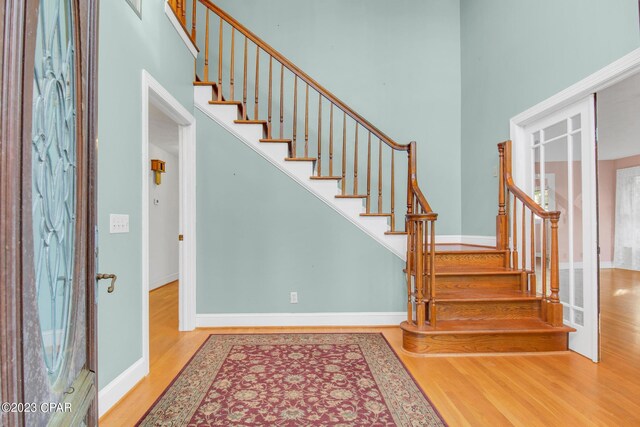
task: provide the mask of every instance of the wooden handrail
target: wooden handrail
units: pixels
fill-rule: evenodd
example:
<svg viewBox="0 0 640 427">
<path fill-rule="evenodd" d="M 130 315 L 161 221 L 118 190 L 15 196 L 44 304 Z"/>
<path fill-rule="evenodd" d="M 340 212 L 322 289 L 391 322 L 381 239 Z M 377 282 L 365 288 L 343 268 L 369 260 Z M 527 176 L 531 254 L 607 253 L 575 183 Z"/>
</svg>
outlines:
<svg viewBox="0 0 640 427">
<path fill-rule="evenodd" d="M 498 144 L 500 150 L 500 146 L 504 150 L 505 164 L 504 179 L 506 188 L 525 205 L 539 217 L 547 219 L 559 218 L 561 212 L 557 211 L 547 211 L 532 199 L 521 189 L 514 182 L 512 174 L 512 141 L 508 140 Z"/>
<path fill-rule="evenodd" d="M 305 82 L 310 86 L 352 118 L 388 145 L 394 149 L 402 151 L 408 151 L 409 145 L 399 144 L 389 137 L 352 109 L 281 54 L 212 2 L 208 0 L 199 0 L 199 2 L 212 11 L 238 31 L 244 35 L 268 54 L 283 65 L 299 78 Z"/>
</svg>

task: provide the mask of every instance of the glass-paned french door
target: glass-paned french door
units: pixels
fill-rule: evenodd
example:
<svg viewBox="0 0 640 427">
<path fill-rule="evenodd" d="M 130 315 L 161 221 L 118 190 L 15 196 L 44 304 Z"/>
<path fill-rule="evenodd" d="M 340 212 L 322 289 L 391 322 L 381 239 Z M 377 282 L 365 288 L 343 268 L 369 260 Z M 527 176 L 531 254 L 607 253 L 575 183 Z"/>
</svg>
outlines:
<svg viewBox="0 0 640 427">
<path fill-rule="evenodd" d="M 583 100 L 534 122 L 525 127 L 526 145 L 531 159 L 529 188 L 535 201 L 548 211 L 560 211 L 561 215 L 558 228 L 559 252 L 560 299 L 563 306 L 563 317 L 564 323 L 575 328 L 577 332 L 570 334 L 570 348 L 596 361 L 598 357 L 598 293 L 597 270 L 597 228 L 596 205 L 594 96 L 589 96 Z M 550 258 L 542 259 L 542 253 L 535 253 L 538 270 L 543 262 L 549 266 Z M 543 236 L 541 223 L 535 223 L 535 234 L 538 241 Z M 548 275 L 551 268 L 545 268 Z"/>
</svg>

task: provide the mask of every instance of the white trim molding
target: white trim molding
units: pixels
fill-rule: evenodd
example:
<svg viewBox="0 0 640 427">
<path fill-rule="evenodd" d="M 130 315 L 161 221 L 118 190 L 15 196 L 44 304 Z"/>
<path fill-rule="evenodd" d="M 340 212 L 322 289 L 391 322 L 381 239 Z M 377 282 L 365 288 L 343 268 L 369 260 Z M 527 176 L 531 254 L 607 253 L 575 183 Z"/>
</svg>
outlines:
<svg viewBox="0 0 640 427">
<path fill-rule="evenodd" d="M 196 314 L 196 324 L 198 328 L 214 327 L 281 326 L 384 326 L 391 325 L 396 326 L 406 319 L 406 312 L 338 312 L 332 313 L 237 313 L 203 314 Z"/>
<path fill-rule="evenodd" d="M 145 362 L 143 358 L 140 358 L 103 388 L 98 392 L 98 411 L 100 417 L 112 407 L 148 373 L 148 369 L 145 368 Z"/>
<path fill-rule="evenodd" d="M 191 40 L 178 20 L 170 6 L 168 1 L 164 1 L 164 11 L 169 20 L 175 29 L 187 48 L 194 58 L 197 58 L 198 54 L 198 49 Z"/>
<path fill-rule="evenodd" d="M 142 306 L 141 313 L 142 317 L 143 359 L 148 373 L 149 355 L 149 201 L 149 105 L 152 104 L 174 121 L 179 127 L 179 183 L 180 191 L 179 212 L 180 232 L 184 237 L 179 246 L 179 330 L 193 330 L 195 325 L 196 271 L 196 124 L 194 116 L 176 100 L 166 89 L 145 70 L 142 70 L 142 112 L 141 165 L 142 182 L 141 189 L 142 217 Z"/>
</svg>

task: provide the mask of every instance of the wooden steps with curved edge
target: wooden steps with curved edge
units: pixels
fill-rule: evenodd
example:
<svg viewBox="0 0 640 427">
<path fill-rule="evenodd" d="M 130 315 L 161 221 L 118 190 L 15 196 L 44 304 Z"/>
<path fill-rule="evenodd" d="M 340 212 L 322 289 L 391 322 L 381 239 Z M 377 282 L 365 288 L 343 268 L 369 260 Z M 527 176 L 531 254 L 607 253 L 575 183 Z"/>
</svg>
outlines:
<svg viewBox="0 0 640 427">
<path fill-rule="evenodd" d="M 320 176 L 314 175 L 309 177 L 311 178 L 309 179 L 316 180 L 333 180 L 337 181 L 342 179 L 342 177 L 340 176 Z"/>
<path fill-rule="evenodd" d="M 567 326 L 553 327 L 544 321 L 545 303 L 541 295 L 528 291 L 529 272 L 509 267 L 509 253 L 492 247 L 456 244 L 448 245 L 439 243 L 436 247 L 435 298 L 429 308 L 435 310 L 436 321 L 434 327 L 428 324 L 420 328 L 406 322 L 401 325 L 403 332 L 403 348 L 410 352 L 424 354 L 536 352 L 568 351 L 568 333 L 575 331 Z"/>
<path fill-rule="evenodd" d="M 421 354 L 499 353 L 522 352 L 543 352 L 564 351 L 568 350 L 568 333 L 576 330 L 569 327 L 552 327 L 540 319 L 494 319 L 490 320 L 461 320 L 439 321 L 436 327 L 427 326 L 422 329 L 404 322 L 400 325 L 403 332 L 403 348 L 409 352 Z"/>
</svg>

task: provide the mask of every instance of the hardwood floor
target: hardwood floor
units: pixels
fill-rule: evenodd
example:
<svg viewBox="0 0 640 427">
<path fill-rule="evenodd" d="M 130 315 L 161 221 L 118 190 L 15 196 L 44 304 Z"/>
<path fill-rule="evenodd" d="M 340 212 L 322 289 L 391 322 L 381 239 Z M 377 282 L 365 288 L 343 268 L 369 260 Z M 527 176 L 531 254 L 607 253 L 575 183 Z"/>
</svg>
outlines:
<svg viewBox="0 0 640 427">
<path fill-rule="evenodd" d="M 133 426 L 211 333 L 313 332 L 378 331 L 383 333 L 439 411 L 451 426 L 495 426 L 510 425 L 533 426 L 640 426 L 640 273 L 620 270 L 602 270 L 601 283 L 602 361 L 598 364 L 572 352 L 556 355 L 463 356 L 455 357 L 413 357 L 402 352 L 400 327 L 372 328 L 238 328 L 200 329 L 189 332 L 177 332 L 177 283 L 166 286 L 151 293 L 150 303 L 151 323 L 150 339 L 151 372 L 124 398 L 100 419 L 100 426 Z"/>
</svg>

